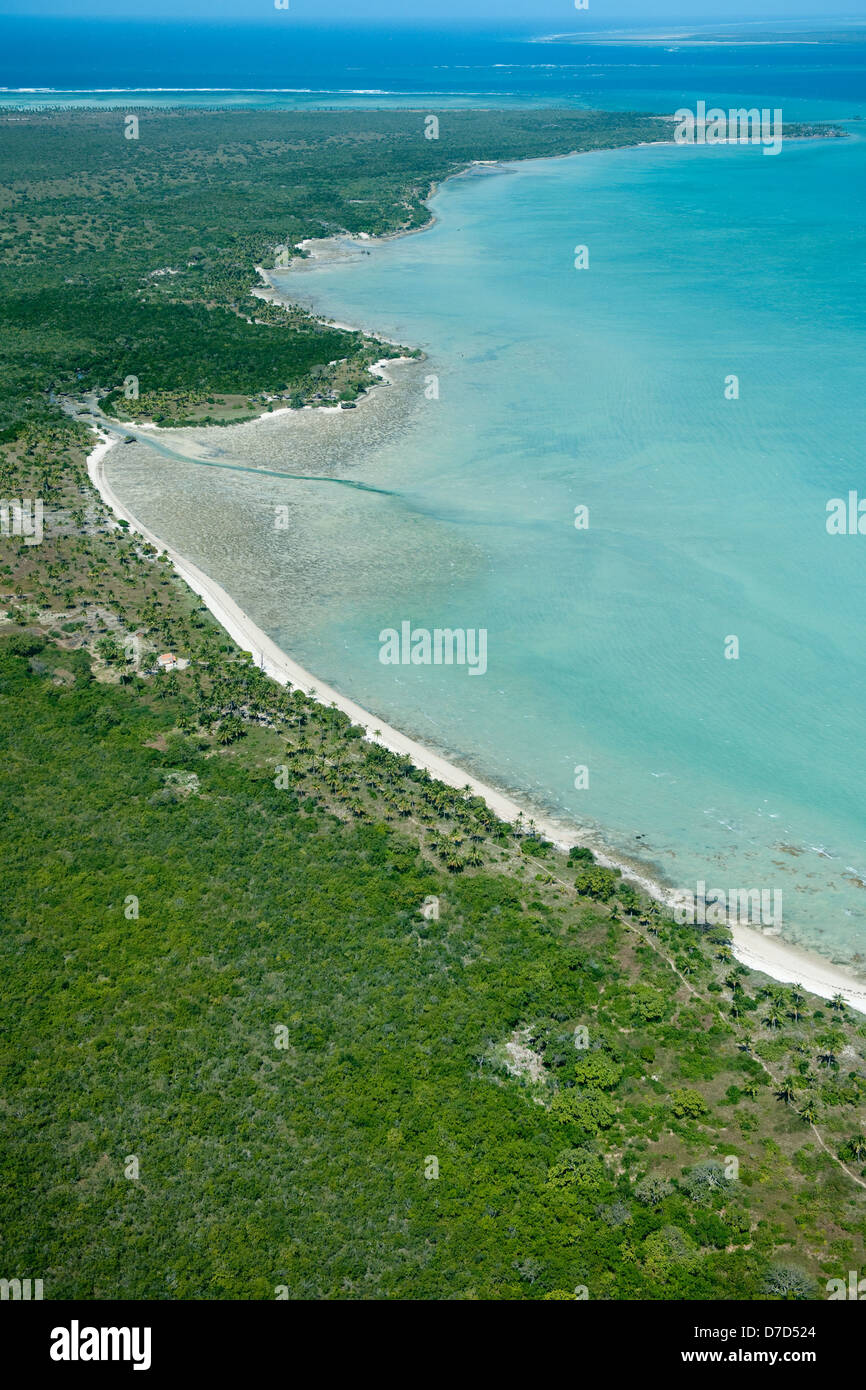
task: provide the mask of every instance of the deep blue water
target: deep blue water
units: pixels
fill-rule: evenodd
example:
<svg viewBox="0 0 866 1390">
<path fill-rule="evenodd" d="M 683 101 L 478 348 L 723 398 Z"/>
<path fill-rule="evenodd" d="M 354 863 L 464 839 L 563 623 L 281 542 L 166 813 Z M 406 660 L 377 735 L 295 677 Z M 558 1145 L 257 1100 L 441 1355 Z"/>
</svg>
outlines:
<svg viewBox="0 0 866 1390">
<path fill-rule="evenodd" d="M 445 101 L 523 102 L 666 110 L 697 95 L 714 101 L 747 96 L 782 106 L 788 120 L 808 116 L 842 117 L 866 112 L 866 32 L 863 42 L 694 48 L 596 44 L 530 43 L 545 27 L 521 31 L 514 27 L 454 32 L 333 27 L 304 28 L 288 13 L 273 13 L 265 25 L 230 26 L 0 17 L 0 87 L 106 94 L 105 89 L 219 89 L 236 95 L 217 98 L 235 103 L 243 91 L 254 104 L 322 105 L 324 94 L 341 94 L 337 104 L 395 104 L 420 95 L 437 95 Z M 200 94 L 187 100 L 215 100 Z M 279 99 L 262 93 L 280 90 Z"/>
</svg>

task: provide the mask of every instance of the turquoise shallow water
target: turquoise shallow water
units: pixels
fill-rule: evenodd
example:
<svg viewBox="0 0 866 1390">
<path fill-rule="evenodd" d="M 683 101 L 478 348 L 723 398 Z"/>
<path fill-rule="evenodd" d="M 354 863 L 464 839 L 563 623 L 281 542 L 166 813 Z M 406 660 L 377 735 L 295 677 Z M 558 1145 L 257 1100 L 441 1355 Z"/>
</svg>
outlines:
<svg viewBox="0 0 866 1390">
<path fill-rule="evenodd" d="M 783 889 L 784 934 L 844 960 L 866 955 L 866 845 L 863 837 L 866 537 L 827 535 L 825 503 L 865 484 L 862 456 L 866 313 L 863 229 L 866 141 L 788 142 L 777 158 L 753 148 L 641 149 L 544 161 L 453 179 L 434 198 L 435 227 L 338 263 L 280 277 L 282 288 L 332 316 L 425 348 L 430 360 L 407 370 L 373 407 L 331 419 L 325 467 L 386 490 L 386 495 L 159 463 L 140 448 L 113 451 L 109 476 L 135 512 L 204 566 L 304 665 L 391 722 L 436 744 L 490 779 L 594 828 L 619 850 L 644 858 L 674 885 Z M 378 633 L 409 619 L 418 628 L 486 628 L 489 671 L 476 679 L 460 668 L 381 665 Z M 289 415 L 256 427 L 198 433 L 231 455 L 292 470 L 310 432 Z M 275 535 L 270 518 L 275 501 L 291 503 L 291 531 Z M 589 246 L 590 269 L 574 270 L 575 245 Z M 574 507 L 589 506 L 589 530 L 574 529 Z M 575 765 L 589 766 L 589 788 L 574 790 Z M 739 400 L 724 399 L 728 375 L 739 376 Z M 739 637 L 739 660 L 724 659 L 727 636 Z M 427 399 L 425 379 L 436 373 L 440 399 Z"/>
</svg>

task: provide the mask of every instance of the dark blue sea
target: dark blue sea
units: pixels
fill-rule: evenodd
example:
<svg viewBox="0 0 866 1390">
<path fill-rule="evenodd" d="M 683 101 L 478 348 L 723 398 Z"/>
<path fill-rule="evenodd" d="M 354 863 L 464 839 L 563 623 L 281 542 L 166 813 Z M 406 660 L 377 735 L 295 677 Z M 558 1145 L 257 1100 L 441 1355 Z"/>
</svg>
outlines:
<svg viewBox="0 0 866 1390">
<path fill-rule="evenodd" d="M 565 105 L 667 111 L 701 97 L 724 104 L 745 98 L 784 108 L 785 119 L 816 117 L 839 119 L 863 114 L 866 109 L 866 28 L 861 41 L 797 42 L 793 28 L 790 42 L 682 47 L 675 40 L 641 46 L 628 42 L 540 42 L 545 26 L 436 30 L 301 25 L 289 11 L 273 11 L 263 23 L 249 26 L 0 16 L 0 102 L 21 104 L 119 102 L 131 90 L 148 103 L 280 106 L 397 106 L 433 96 L 439 105 Z M 590 36 L 592 31 L 568 16 L 563 25 Z"/>
</svg>

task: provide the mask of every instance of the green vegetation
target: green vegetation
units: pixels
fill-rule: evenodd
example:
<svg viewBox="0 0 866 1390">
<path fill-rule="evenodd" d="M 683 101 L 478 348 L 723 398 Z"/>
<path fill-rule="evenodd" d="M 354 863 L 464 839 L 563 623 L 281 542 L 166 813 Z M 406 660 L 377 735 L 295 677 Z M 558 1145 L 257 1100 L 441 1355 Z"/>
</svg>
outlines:
<svg viewBox="0 0 866 1390">
<path fill-rule="evenodd" d="M 287 311 L 249 294 L 259 284 L 255 265 L 274 266 L 278 248 L 341 232 L 381 234 L 421 227 L 430 217 L 424 201 L 433 184 L 478 159 L 516 159 L 662 138 L 658 120 L 629 114 L 569 112 L 456 112 L 443 116 L 440 140 L 425 140 L 422 112 L 160 112 L 142 111 L 138 140 L 126 140 L 120 112 L 31 113 L 0 116 L 0 437 L 11 438 L 23 422 L 56 416 L 45 393 L 105 392 L 105 408 L 166 423 L 183 419 L 235 419 L 261 409 L 274 396 L 296 405 L 354 397 L 371 382 L 368 364 L 399 350 L 385 343 L 329 328 L 299 310 Z M 138 380 L 139 398 L 126 400 L 122 384 L 131 375 Z"/>
<path fill-rule="evenodd" d="M 106 517 L 64 436 L 52 457 L 8 462 L 9 481 L 26 493 L 38 468 L 54 480 L 44 543 L 3 542 L 6 620 L 0 627 L 4 896 L 2 1093 L 6 1099 L 2 1211 L 6 1264 L 44 1277 L 47 1297 L 272 1298 L 284 1287 L 294 1298 L 564 1298 L 585 1287 L 591 1299 L 809 1297 L 864 1256 L 866 1150 L 860 1120 L 866 1083 L 864 1022 L 732 965 L 725 932 L 685 933 L 644 899 L 632 910 L 619 878 L 609 899 L 575 892 L 567 857 L 550 846 L 540 862 L 533 828 L 505 826 L 473 795 L 443 786 L 366 738 L 340 712 L 270 683 L 233 645 L 155 552 Z M 164 649 L 189 659 L 186 669 L 159 674 L 153 660 Z M 588 851 L 572 857 L 581 874 L 595 869 Z M 431 894 L 439 899 L 438 919 L 420 913 Z M 811 1099 L 818 1130 L 802 1112 Z"/>
<path fill-rule="evenodd" d="M 87 482 L 82 459 L 92 437 L 42 398 L 47 379 L 71 389 L 69 373 L 105 390 L 128 372 L 162 381 L 169 407 L 182 357 L 174 286 L 144 290 L 130 359 L 65 308 L 65 257 L 29 260 L 18 219 L 30 215 L 45 234 L 48 203 L 69 209 L 63 235 L 81 247 L 80 277 L 115 276 L 117 306 L 140 291 L 139 269 L 172 260 L 179 236 L 202 249 L 185 286 L 208 382 L 255 339 L 283 335 L 288 354 L 321 328 L 300 317 L 248 326 L 219 289 L 248 274 L 281 196 L 282 237 L 307 233 L 334 187 L 331 216 L 374 231 L 422 216 L 425 187 L 467 152 L 416 140 L 412 114 L 250 118 L 245 146 L 229 116 L 143 118 L 165 137 L 157 157 L 126 149 L 110 118 L 27 117 L 20 129 L 27 190 L 15 192 L 2 305 L 46 294 L 58 314 L 8 331 L 2 350 L 14 368 L 3 404 L 10 435 L 2 452 L 2 495 L 45 498 L 44 543 L 0 542 L 0 713 L 4 930 L 0 937 L 3 1125 L 0 1214 L 6 1270 L 44 1279 L 46 1298 L 390 1298 L 623 1299 L 808 1298 L 864 1260 L 866 1229 L 866 1023 L 845 1008 L 766 981 L 733 962 L 726 930 L 683 930 L 584 847 L 565 856 L 528 826 L 506 826 L 471 791 L 448 788 L 363 736 L 340 712 L 270 682 L 215 624 L 162 557 L 109 517 Z M 627 120 L 543 113 L 464 116 L 472 154 L 528 153 L 626 129 Z M 296 142 L 271 154 L 258 148 L 275 119 Z M 189 663 L 166 674 L 155 657 L 169 650 Z M 49 141 L 54 173 L 35 176 Z M 211 276 L 208 303 L 193 286 L 197 275 Z M 353 197 L 378 199 L 348 221 Z M 204 388 L 185 376 L 176 400 Z"/>
</svg>

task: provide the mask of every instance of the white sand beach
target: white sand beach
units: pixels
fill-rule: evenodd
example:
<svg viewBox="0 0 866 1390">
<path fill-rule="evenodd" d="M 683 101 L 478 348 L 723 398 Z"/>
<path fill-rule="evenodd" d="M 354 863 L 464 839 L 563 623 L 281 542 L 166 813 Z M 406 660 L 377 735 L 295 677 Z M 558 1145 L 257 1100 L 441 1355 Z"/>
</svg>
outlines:
<svg viewBox="0 0 866 1390">
<path fill-rule="evenodd" d="M 499 818 L 510 823 L 532 819 L 540 832 L 562 849 L 588 840 L 583 830 L 527 809 L 508 795 L 484 783 L 434 751 L 397 730 L 314 677 L 276 645 L 218 584 L 141 523 L 120 500 L 105 477 L 105 457 L 117 440 L 98 430 L 99 442 L 87 458 L 88 475 L 111 512 L 164 555 L 241 649 L 251 654 L 257 666 L 281 684 L 300 689 L 325 705 L 336 706 L 373 739 L 396 754 L 407 755 L 415 765 L 450 786 L 468 789 L 485 800 Z M 746 926 L 733 925 L 734 954 L 743 964 L 780 982 L 796 983 L 825 1000 L 841 993 L 851 1008 L 866 1014 L 866 983 L 819 955 Z M 593 846 L 599 864 L 620 869 L 629 879 L 666 906 L 673 906 L 674 896 L 651 877 L 644 874 L 633 865 Z"/>
</svg>

